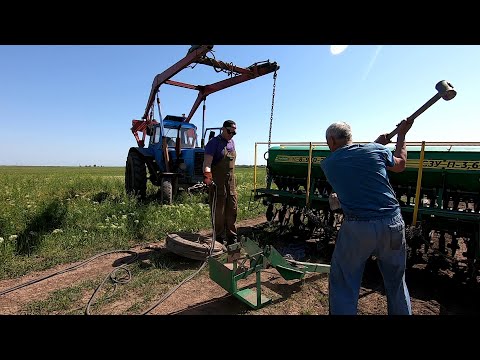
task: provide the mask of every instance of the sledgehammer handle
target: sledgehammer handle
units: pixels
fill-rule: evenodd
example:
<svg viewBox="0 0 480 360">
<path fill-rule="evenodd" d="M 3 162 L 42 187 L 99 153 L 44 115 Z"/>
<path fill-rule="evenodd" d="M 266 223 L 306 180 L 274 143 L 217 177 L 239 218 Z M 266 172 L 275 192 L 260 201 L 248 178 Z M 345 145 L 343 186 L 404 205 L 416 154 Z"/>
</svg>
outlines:
<svg viewBox="0 0 480 360">
<path fill-rule="evenodd" d="M 417 110 L 410 116 L 406 119 L 409 120 L 414 120 L 426 110 L 430 107 L 442 97 L 441 93 L 437 93 L 429 100 Z M 393 137 L 398 133 L 399 125 L 401 124 L 398 124 L 396 129 L 395 129 L 387 135 L 388 140 L 390 141 L 392 137 Z"/>
</svg>

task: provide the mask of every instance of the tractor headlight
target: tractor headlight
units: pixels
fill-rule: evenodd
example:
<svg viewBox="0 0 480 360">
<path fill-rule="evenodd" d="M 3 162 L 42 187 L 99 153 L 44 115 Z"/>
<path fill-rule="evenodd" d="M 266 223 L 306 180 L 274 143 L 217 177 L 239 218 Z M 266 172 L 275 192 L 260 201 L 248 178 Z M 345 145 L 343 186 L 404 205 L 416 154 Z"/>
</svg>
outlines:
<svg viewBox="0 0 480 360">
<path fill-rule="evenodd" d="M 183 171 L 185 171 L 187 167 L 185 163 L 180 163 L 179 165 L 179 169 Z"/>
</svg>

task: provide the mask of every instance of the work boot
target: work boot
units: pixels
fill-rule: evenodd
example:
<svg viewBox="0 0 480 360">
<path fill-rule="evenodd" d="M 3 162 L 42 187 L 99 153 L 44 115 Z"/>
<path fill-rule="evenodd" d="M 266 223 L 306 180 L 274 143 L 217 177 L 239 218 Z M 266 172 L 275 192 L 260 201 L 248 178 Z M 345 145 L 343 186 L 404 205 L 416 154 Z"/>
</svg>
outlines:
<svg viewBox="0 0 480 360">
<path fill-rule="evenodd" d="M 231 245 L 238 242 L 237 237 L 230 237 L 232 238 L 227 238 L 227 245 Z"/>
<path fill-rule="evenodd" d="M 217 236 L 216 238 L 216 242 L 220 242 L 219 243 L 226 246 L 227 244 L 228 243 L 226 238 L 222 236 Z"/>
</svg>

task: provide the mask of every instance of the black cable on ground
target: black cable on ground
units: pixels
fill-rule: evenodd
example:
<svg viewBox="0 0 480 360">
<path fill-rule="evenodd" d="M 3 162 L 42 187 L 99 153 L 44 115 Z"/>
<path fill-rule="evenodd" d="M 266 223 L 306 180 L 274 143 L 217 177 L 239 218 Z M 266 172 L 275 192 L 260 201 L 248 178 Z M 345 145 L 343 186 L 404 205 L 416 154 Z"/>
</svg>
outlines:
<svg viewBox="0 0 480 360">
<path fill-rule="evenodd" d="M 199 269 L 194 273 L 186 278 L 163 296 L 160 300 L 143 313 L 142 314 L 142 315 L 146 315 L 158 306 L 169 297 L 185 283 L 190 280 L 195 276 L 204 268 L 207 263 L 207 260 L 205 260 Z"/>
<path fill-rule="evenodd" d="M 137 260 L 139 256 L 137 252 L 126 250 L 125 252 L 133 254 L 133 257 L 128 261 L 114 268 L 104 279 L 101 284 L 97 287 L 89 300 L 85 309 L 85 315 L 90 315 L 90 308 L 96 295 L 100 289 L 109 278 L 114 285 L 113 293 L 116 290 L 117 284 L 124 284 L 128 283 L 131 279 L 131 271 L 125 266 L 132 263 Z M 126 271 L 127 276 L 122 278 L 116 277 L 116 273 L 120 270 Z"/>
<path fill-rule="evenodd" d="M 28 286 L 33 284 L 38 283 L 52 277 L 71 271 L 75 270 L 100 257 L 115 253 L 129 253 L 134 255 L 134 259 L 128 262 L 129 264 L 138 258 L 138 254 L 134 251 L 128 250 L 112 250 L 95 255 L 88 259 L 76 265 L 72 266 L 68 268 L 54 273 L 41 278 L 35 279 L 15 286 L 7 289 L 0 292 L 0 297 L 6 294 Z M 116 269 L 113 270 L 116 271 Z"/>
<path fill-rule="evenodd" d="M 165 294 L 162 298 L 141 315 L 145 315 L 147 314 L 157 307 L 164 301 L 169 297 L 185 283 L 187 282 L 197 275 L 205 266 L 208 262 L 208 258 L 212 255 L 216 239 L 215 224 L 216 203 L 217 197 L 217 189 L 216 185 L 213 181 L 211 185 L 213 189 L 213 196 L 211 204 L 211 211 L 210 213 L 213 232 L 212 233 L 212 240 L 209 252 L 209 254 L 204 261 L 198 270 L 194 273 L 183 280 L 171 290 Z"/>
</svg>

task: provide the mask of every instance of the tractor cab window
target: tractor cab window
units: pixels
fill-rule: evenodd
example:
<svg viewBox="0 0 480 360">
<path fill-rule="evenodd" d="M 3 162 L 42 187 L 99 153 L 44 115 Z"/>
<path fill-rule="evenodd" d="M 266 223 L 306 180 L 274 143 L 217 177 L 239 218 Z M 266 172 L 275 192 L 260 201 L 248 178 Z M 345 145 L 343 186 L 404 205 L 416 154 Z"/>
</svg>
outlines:
<svg viewBox="0 0 480 360">
<path fill-rule="evenodd" d="M 197 141 L 196 133 L 194 128 L 190 128 L 186 129 L 182 129 L 181 139 L 182 141 L 182 148 L 194 148 L 198 146 Z"/>
<path fill-rule="evenodd" d="M 178 130 L 173 128 L 165 128 L 165 135 L 167 142 L 167 146 L 170 147 L 175 147 L 175 144 Z"/>
<path fill-rule="evenodd" d="M 180 142 L 181 148 L 193 148 L 198 147 L 196 132 L 194 128 L 180 128 Z M 165 132 L 164 136 L 166 137 L 167 141 L 167 145 L 174 148 L 178 132 L 178 128 L 165 128 Z"/>
<path fill-rule="evenodd" d="M 151 141 L 155 144 L 159 142 L 160 142 L 160 138 L 161 132 L 159 127 L 157 126 L 156 125 L 153 129 L 154 133 L 152 137 L 151 136 Z"/>
</svg>

